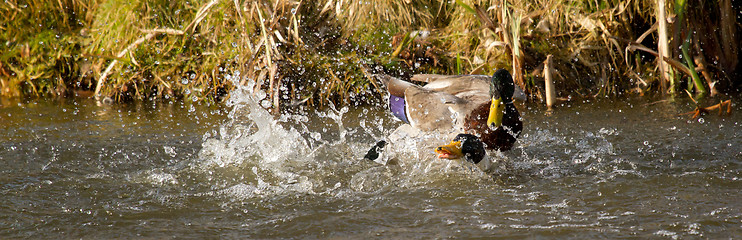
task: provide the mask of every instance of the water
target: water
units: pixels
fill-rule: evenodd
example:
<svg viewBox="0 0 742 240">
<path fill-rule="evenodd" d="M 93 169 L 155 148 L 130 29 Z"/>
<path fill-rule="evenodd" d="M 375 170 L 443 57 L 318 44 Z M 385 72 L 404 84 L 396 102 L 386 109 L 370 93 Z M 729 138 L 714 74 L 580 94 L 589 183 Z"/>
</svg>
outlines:
<svg viewBox="0 0 742 240">
<path fill-rule="evenodd" d="M 374 142 L 390 134 L 400 123 L 376 107 L 324 108 L 319 110 L 299 107 L 276 119 L 260 107 L 260 100 L 246 90 L 237 90 L 228 104 L 212 106 L 158 103 L 125 104 L 112 106 L 79 99 L 2 102 L 0 141 L 0 233 L 3 238 L 336 238 L 619 238 L 739 238 L 742 233 L 742 111 L 737 104 L 731 117 L 708 116 L 696 121 L 676 114 L 692 110 L 688 102 L 657 102 L 644 98 L 621 100 L 597 100 L 569 103 L 549 113 L 538 105 L 519 105 L 526 127 L 515 149 L 506 153 L 491 153 L 496 162 L 486 172 L 466 163 L 435 159 L 432 149 L 426 149 L 421 142 L 445 142 L 449 140 L 427 135 L 425 139 L 409 137 L 395 145 L 386 165 L 359 159 Z"/>
</svg>

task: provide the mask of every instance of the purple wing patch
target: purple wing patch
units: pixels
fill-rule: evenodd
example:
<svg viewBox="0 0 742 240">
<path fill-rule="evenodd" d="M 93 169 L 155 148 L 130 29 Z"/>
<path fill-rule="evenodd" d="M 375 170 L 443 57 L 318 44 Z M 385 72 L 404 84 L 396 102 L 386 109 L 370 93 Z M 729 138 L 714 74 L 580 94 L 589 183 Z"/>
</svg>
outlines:
<svg viewBox="0 0 742 240">
<path fill-rule="evenodd" d="M 404 123 L 409 123 L 409 122 L 406 116 L 406 112 L 405 109 L 406 103 L 404 98 L 395 96 L 394 95 L 390 95 L 389 100 L 389 108 L 394 116 L 398 118 L 400 120 L 406 122 Z"/>
</svg>

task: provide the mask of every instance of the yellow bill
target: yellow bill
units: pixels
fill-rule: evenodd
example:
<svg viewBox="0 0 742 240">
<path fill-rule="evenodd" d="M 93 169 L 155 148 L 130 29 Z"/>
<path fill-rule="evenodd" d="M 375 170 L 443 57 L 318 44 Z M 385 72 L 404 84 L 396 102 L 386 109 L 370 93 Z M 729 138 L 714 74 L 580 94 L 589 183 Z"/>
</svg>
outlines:
<svg viewBox="0 0 742 240">
<path fill-rule="evenodd" d="M 438 158 L 445 159 L 457 159 L 463 157 L 462 148 L 462 142 L 458 141 L 452 141 L 449 144 L 436 147 L 435 151 L 438 155 Z"/>
<path fill-rule="evenodd" d="M 488 117 L 487 121 L 487 125 L 491 127 L 492 128 L 497 128 L 501 126 L 502 124 L 503 117 L 504 113 L 505 105 L 500 98 L 495 99 L 493 96 L 492 100 Z"/>
</svg>

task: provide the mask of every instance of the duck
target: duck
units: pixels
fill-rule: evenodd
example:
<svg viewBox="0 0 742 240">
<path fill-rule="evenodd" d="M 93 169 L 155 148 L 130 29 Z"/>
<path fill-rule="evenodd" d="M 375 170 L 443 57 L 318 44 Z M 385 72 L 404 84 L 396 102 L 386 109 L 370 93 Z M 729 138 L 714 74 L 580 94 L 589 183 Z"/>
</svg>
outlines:
<svg viewBox="0 0 742 240">
<path fill-rule="evenodd" d="M 450 160 L 463 159 L 474 164 L 478 164 L 486 157 L 486 153 L 484 145 L 478 136 L 470 134 L 462 134 L 455 135 L 455 138 L 448 144 L 438 146 L 434 150 L 439 159 L 448 159 Z"/>
<path fill-rule="evenodd" d="M 474 135 L 479 138 L 487 150 L 509 151 L 524 127 L 519 113 L 513 102 L 514 95 L 520 99 L 525 98 L 521 91 L 514 83 L 511 75 L 506 69 L 498 69 L 492 76 L 482 75 L 452 75 L 420 74 L 412 76 L 411 80 L 428 83 L 422 86 L 383 74 L 377 74 L 377 78 L 385 85 L 389 96 L 389 109 L 395 117 L 417 129 L 426 132 L 456 132 Z"/>
</svg>

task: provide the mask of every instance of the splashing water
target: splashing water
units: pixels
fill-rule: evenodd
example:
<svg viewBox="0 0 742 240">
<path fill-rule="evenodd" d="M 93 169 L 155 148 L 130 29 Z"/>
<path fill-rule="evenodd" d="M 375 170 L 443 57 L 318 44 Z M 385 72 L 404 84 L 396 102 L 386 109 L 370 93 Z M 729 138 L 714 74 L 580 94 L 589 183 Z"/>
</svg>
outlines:
<svg viewBox="0 0 742 240">
<path fill-rule="evenodd" d="M 397 130 L 401 125 L 383 107 L 371 106 L 315 109 L 298 107 L 276 117 L 265 110 L 267 94 L 249 85 L 237 87 L 219 118 L 210 118 L 202 105 L 137 105 L 118 107 L 83 102 L 30 104 L 0 113 L 7 124 L 2 134 L 0 157 L 3 161 L 0 206 L 0 233 L 11 238 L 53 238 L 61 235 L 78 238 L 213 236 L 256 238 L 399 238 L 432 237 L 449 238 L 524 237 L 563 238 L 578 235 L 588 238 L 622 237 L 737 238 L 741 233 L 742 162 L 742 119 L 737 115 L 726 117 L 707 115 L 702 123 L 676 116 L 689 105 L 678 103 L 643 105 L 640 100 L 578 104 L 558 108 L 549 116 L 537 107 L 519 104 L 526 127 L 512 151 L 488 153 L 492 165 L 482 168 L 466 162 L 436 159 L 431 147 L 451 141 L 443 134 L 425 134 Z M 392 143 L 377 162 L 360 159 L 381 138 Z"/>
<path fill-rule="evenodd" d="M 256 193 L 279 193 L 283 191 L 292 191 L 306 193 L 312 193 L 317 182 L 312 182 L 306 174 L 310 168 L 316 167 L 316 163 L 312 161 L 312 151 L 308 143 L 296 129 L 286 128 L 273 119 L 272 115 L 259 104 L 267 94 L 262 92 L 252 93 L 253 86 L 239 86 L 233 93 L 227 105 L 233 109 L 228 113 L 229 120 L 220 126 L 218 137 L 206 136 L 199 157 L 202 161 L 196 166 L 206 171 L 222 171 L 228 175 L 239 175 L 239 181 L 230 181 L 223 185 L 231 185 L 220 192 L 243 197 L 249 197 Z"/>
<path fill-rule="evenodd" d="M 261 106 L 267 94 L 261 91 L 253 92 L 254 86 L 239 86 L 232 94 L 229 105 L 232 109 L 228 121 L 220 126 L 218 136 L 206 136 L 200 156 L 201 161 L 196 168 L 206 171 L 221 171 L 218 175 L 239 176 L 238 180 L 222 180 L 220 193 L 236 195 L 242 199 L 257 195 L 306 194 L 328 194 L 333 195 L 376 191 L 393 186 L 399 188 L 424 188 L 428 185 L 471 184 L 495 181 L 518 182 L 541 178 L 555 179 L 582 174 L 591 174 L 604 181 L 627 175 L 642 177 L 647 176 L 640 170 L 643 164 L 626 157 L 612 142 L 622 140 L 619 128 L 607 127 L 590 130 L 580 129 L 562 133 L 547 126 L 536 126 L 530 131 L 524 133 L 515 149 L 509 152 L 489 152 L 492 164 L 484 168 L 478 168 L 471 163 L 437 159 L 432 152 L 433 147 L 451 140 L 443 138 L 451 134 L 424 134 L 396 122 L 387 114 L 370 121 L 369 109 L 351 111 L 346 107 L 337 110 L 333 105 L 323 111 L 284 114 L 276 118 Z M 374 163 L 359 159 L 372 143 L 372 139 L 385 139 L 391 141 L 381 158 Z M 357 126 L 345 126 L 356 122 Z"/>
<path fill-rule="evenodd" d="M 347 190 L 364 192 L 378 190 L 388 185 L 407 186 L 420 186 L 432 180 L 444 180 L 456 175 L 459 181 L 470 181 L 473 177 L 482 180 L 485 175 L 466 163 L 434 159 L 433 145 L 449 141 L 421 134 L 396 136 L 395 144 L 388 148 L 384 159 L 376 163 L 361 159 L 362 154 L 370 145 L 368 139 L 379 139 L 396 133 L 395 128 L 383 125 L 384 121 L 390 122 L 389 116 L 376 117 L 372 126 L 367 120 L 371 117 L 367 109 L 354 112 L 354 116 L 347 117 L 349 110 L 346 106 L 338 110 L 333 105 L 326 110 L 312 113 L 284 114 L 277 119 L 260 105 L 267 94 L 261 91 L 253 92 L 254 85 L 237 86 L 227 105 L 232 108 L 225 123 L 220 126 L 217 136 L 206 135 L 199 158 L 192 168 L 205 174 L 212 181 L 216 180 L 216 195 L 223 194 L 242 199 L 258 196 L 268 196 L 286 194 L 347 194 Z M 343 124 L 351 119 L 360 119 L 357 127 L 347 127 Z"/>
</svg>

